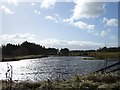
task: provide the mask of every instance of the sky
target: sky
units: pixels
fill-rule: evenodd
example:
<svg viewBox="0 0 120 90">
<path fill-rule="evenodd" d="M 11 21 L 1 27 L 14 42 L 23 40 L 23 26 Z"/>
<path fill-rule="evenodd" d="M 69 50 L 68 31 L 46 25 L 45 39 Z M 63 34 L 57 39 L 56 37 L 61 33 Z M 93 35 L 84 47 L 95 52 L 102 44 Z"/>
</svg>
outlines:
<svg viewBox="0 0 120 90">
<path fill-rule="evenodd" d="M 72 50 L 76 50 L 97 49 L 105 46 L 109 47 L 118 46 L 118 3 L 116 2 L 87 2 L 87 0 L 76 0 L 70 1 L 72 0 L 67 0 L 63 2 L 59 2 L 56 0 L 43 0 L 39 2 L 31 2 L 33 1 L 27 2 L 19 2 L 16 0 L 7 0 L 4 2 L 0 2 L 0 32 L 1 30 L 0 37 L 0 45 L 8 43 L 19 44 L 20 44 L 25 41 L 33 42 L 44 46 L 48 48 L 48 47 L 61 48 L 68 48 Z"/>
</svg>

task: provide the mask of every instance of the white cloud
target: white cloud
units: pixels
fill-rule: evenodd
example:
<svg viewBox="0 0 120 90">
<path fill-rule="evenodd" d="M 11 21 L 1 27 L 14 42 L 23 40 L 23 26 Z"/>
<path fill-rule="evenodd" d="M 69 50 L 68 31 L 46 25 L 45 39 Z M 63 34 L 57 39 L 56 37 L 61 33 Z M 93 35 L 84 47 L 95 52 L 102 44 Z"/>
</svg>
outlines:
<svg viewBox="0 0 120 90">
<path fill-rule="evenodd" d="M 103 37 L 108 36 L 111 30 L 107 29 L 109 30 L 104 31 L 106 30 L 101 31 L 100 36 Z"/>
<path fill-rule="evenodd" d="M 79 22 L 74 22 L 73 24 L 74 26 L 79 28 L 82 29 L 90 30 L 94 30 L 95 26 L 93 25 L 89 25 L 81 21 L 77 21 Z"/>
<path fill-rule="evenodd" d="M 72 18 L 75 19 L 88 18 L 86 19 L 90 18 L 94 18 L 100 16 L 104 11 L 105 4 L 101 2 L 86 2 L 83 0 L 84 1 L 80 0 L 75 0 L 75 4 L 76 4 L 73 10 L 73 13 Z"/>
<path fill-rule="evenodd" d="M 68 18 L 64 19 L 63 18 L 63 22 L 65 22 L 69 24 L 70 25 L 77 27 L 81 29 L 84 29 L 88 31 L 86 32 L 93 33 L 95 29 L 95 25 L 91 24 L 88 24 L 82 21 L 82 19 L 86 18 L 84 19 L 86 19 L 99 17 L 104 11 L 105 7 L 105 3 L 101 2 L 87 2 L 87 0 L 81 1 L 83 0 L 74 0 L 74 2 L 76 5 L 74 7 L 72 16 Z"/>
<path fill-rule="evenodd" d="M 10 3 L 13 3 L 16 7 L 18 5 L 17 0 L 8 0 L 8 3 L 12 4 Z"/>
<path fill-rule="evenodd" d="M 88 18 L 86 19 L 98 17 L 104 12 L 105 3 L 99 2 L 87 2 L 87 0 L 81 1 L 83 0 L 74 0 L 75 5 L 76 4 L 73 10 L 73 15 L 70 17 L 66 19 L 63 19 L 63 22 L 65 22 L 69 24 L 70 25 L 77 27 L 81 29 L 86 29 L 87 31 L 88 32 L 93 33 L 95 29 L 95 25 L 89 24 L 86 23 L 81 20 L 84 18 Z"/>
<path fill-rule="evenodd" d="M 4 5 L 0 7 L 1 11 L 2 11 L 7 14 L 14 14 L 14 12 L 12 11 Z"/>
<path fill-rule="evenodd" d="M 109 29 L 106 30 L 103 30 L 99 32 L 94 32 L 93 35 L 95 36 L 102 37 L 103 38 L 107 36 L 108 38 L 112 38 L 114 37 L 110 37 L 113 35 L 110 36 L 110 34 L 111 30 Z M 108 37 L 108 36 L 109 36 L 109 37 Z"/>
<path fill-rule="evenodd" d="M 40 11 L 36 10 L 34 10 L 34 13 L 40 15 Z"/>
<path fill-rule="evenodd" d="M 118 20 L 116 19 L 108 19 L 104 17 L 103 19 L 103 23 L 108 26 L 118 26 Z"/>
<path fill-rule="evenodd" d="M 61 22 L 62 19 L 61 18 L 58 13 L 55 13 L 51 16 L 46 16 L 45 19 L 47 20 L 51 20 L 57 22 L 55 23 L 60 22 Z"/>
<path fill-rule="evenodd" d="M 80 21 L 80 20 L 75 22 L 73 19 L 74 18 L 66 18 L 68 19 L 63 19 L 63 22 L 65 22 L 69 24 L 70 25 L 75 26 L 73 27 L 78 27 L 80 29 L 84 30 L 88 30 L 88 32 L 93 32 L 94 29 L 95 31 L 95 25 L 90 25 L 82 21 Z"/>
<path fill-rule="evenodd" d="M 41 3 L 41 8 L 46 8 L 46 9 L 52 6 L 54 6 L 54 5 L 56 2 L 56 0 L 43 0 Z"/>
<path fill-rule="evenodd" d="M 46 16 L 45 19 L 52 20 L 56 22 L 57 22 L 56 18 L 52 16 Z"/>
<path fill-rule="evenodd" d="M 35 35 L 34 35 L 27 33 L 22 33 L 24 34 L 20 33 L 15 33 L 17 34 L 13 34 L 9 35 L 11 34 L 6 34 L 0 35 L 0 41 L 1 39 L 0 43 L 2 44 L 3 42 L 4 44 L 7 43 L 17 43 L 15 44 L 21 43 L 27 40 L 27 41 L 31 41 L 31 42 L 35 41 Z"/>
<path fill-rule="evenodd" d="M 87 41 L 69 41 L 65 40 L 51 39 L 48 39 L 40 41 L 40 45 L 41 44 L 47 47 L 51 47 L 60 48 L 58 49 L 63 48 L 68 48 L 72 50 L 75 49 L 96 49 L 104 46 L 104 44 L 103 43 L 99 43 Z"/>
<path fill-rule="evenodd" d="M 73 18 L 67 18 L 62 20 L 64 21 L 62 22 L 69 23 L 69 25 L 73 24 L 74 21 Z"/>
</svg>

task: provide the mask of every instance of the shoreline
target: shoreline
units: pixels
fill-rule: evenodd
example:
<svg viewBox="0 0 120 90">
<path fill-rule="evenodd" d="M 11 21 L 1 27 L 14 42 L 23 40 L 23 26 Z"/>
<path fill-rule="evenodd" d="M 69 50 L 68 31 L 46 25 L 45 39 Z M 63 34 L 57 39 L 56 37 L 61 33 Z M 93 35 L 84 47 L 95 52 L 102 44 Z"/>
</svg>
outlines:
<svg viewBox="0 0 120 90">
<path fill-rule="evenodd" d="M 82 56 L 84 55 L 65 55 L 66 56 L 79 56 L 83 57 L 82 60 L 120 60 L 119 57 L 120 59 L 119 54 L 120 56 L 120 52 L 93 52 L 95 53 L 92 52 L 87 55 Z M 65 56 L 63 55 L 25 55 L 27 56 L 22 56 L 12 57 L 8 57 L 2 58 L 2 62 L 14 61 L 18 61 L 24 59 L 34 59 L 38 58 L 51 57 L 51 56 L 54 57 L 58 57 L 59 56 L 60 57 Z"/>
<path fill-rule="evenodd" d="M 46 55 L 28 55 L 26 56 L 22 56 L 14 57 L 10 58 L 12 57 L 8 58 L 2 58 L 2 62 L 15 61 L 19 61 L 23 59 L 34 59 L 39 58 L 50 57 Z"/>
</svg>

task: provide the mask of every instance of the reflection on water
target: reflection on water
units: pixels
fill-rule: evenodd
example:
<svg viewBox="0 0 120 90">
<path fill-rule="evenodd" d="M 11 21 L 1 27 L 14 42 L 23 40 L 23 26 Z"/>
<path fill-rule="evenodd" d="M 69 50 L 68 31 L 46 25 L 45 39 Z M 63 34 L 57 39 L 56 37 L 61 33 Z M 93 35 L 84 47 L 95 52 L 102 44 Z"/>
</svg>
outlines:
<svg viewBox="0 0 120 90">
<path fill-rule="evenodd" d="M 67 57 L 67 56 L 65 57 L 52 57 L 37 59 L 26 60 L 13 62 L 1 62 L 0 65 L 0 79 L 5 79 L 5 74 L 7 70 L 7 63 L 11 64 L 13 67 L 13 79 L 16 80 L 31 80 L 35 81 L 40 80 L 46 80 L 47 78 L 54 79 L 59 76 L 63 78 L 67 78 L 72 75 L 81 74 L 86 74 L 91 72 L 92 71 L 97 70 L 103 67 L 104 67 L 105 63 L 105 61 L 103 60 L 81 60 L 82 57 L 77 57 L 71 56 Z M 108 61 L 108 65 L 116 62 L 114 61 Z"/>
</svg>

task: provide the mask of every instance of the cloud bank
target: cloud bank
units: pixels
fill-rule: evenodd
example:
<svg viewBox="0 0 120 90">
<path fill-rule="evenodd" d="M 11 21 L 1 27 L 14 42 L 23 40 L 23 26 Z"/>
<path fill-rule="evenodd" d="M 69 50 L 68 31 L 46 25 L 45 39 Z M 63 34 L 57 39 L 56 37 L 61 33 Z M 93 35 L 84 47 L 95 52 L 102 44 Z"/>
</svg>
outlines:
<svg viewBox="0 0 120 90">
<path fill-rule="evenodd" d="M 104 46 L 104 44 L 102 43 L 87 41 L 80 41 L 70 40 L 72 41 L 64 40 L 54 39 L 54 38 L 42 40 L 40 41 L 36 39 L 35 35 L 34 35 L 27 33 L 19 34 L 17 33 L 12 35 L 6 34 L 4 34 L 0 36 L 0 44 L 4 44 L 11 43 L 16 44 L 20 43 L 19 44 L 27 40 L 27 41 L 36 43 L 44 46 L 47 47 L 60 48 L 58 49 L 65 48 L 69 48 L 70 50 L 74 50 L 78 49 L 76 50 L 80 49 L 78 50 L 82 49 L 80 50 L 87 49 L 97 49 Z"/>
<path fill-rule="evenodd" d="M 16 44 L 21 43 L 25 41 L 30 41 L 31 42 L 35 41 L 35 35 L 34 35 L 27 33 L 15 33 L 17 34 L 13 34 L 9 35 L 11 34 L 6 34 L 0 35 L 0 44 L 12 43 Z"/>
<path fill-rule="evenodd" d="M 72 41 L 63 40 L 55 39 L 48 39 L 40 41 L 41 44 L 47 47 L 51 47 L 60 48 L 58 49 L 63 48 L 68 48 L 72 50 L 77 50 L 90 49 L 97 49 L 104 46 L 104 44 L 102 43 L 93 42 L 87 41 L 74 41 L 76 40 Z"/>
</svg>

